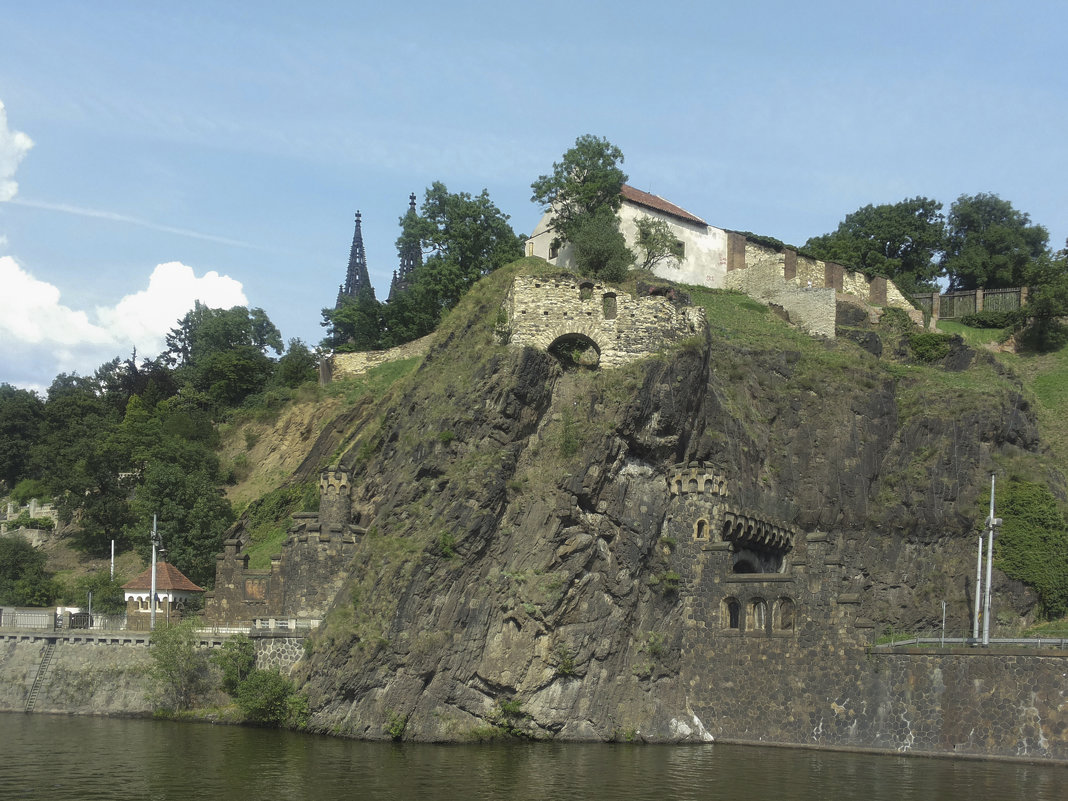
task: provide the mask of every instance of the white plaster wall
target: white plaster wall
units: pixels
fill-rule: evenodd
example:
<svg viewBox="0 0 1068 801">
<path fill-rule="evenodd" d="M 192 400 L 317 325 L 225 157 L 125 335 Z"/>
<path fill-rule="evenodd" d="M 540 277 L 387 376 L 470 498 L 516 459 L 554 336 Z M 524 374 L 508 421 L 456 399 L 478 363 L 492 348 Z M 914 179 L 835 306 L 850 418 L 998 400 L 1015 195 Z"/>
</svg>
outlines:
<svg viewBox="0 0 1068 801">
<path fill-rule="evenodd" d="M 635 245 L 637 237 L 636 219 L 643 216 L 664 220 L 677 238 L 684 243 L 685 257 L 681 265 L 674 260 L 658 265 L 653 274 L 675 282 L 724 289 L 727 269 L 727 233 L 721 229 L 686 222 L 648 208 L 624 201 L 619 213 L 621 231 L 628 245 L 640 261 L 641 255 Z M 527 241 L 525 254 L 542 258 L 563 269 L 573 269 L 572 247 L 564 244 L 555 258 L 550 258 L 550 247 L 555 234 L 549 225 L 550 214 L 544 214 Z"/>
</svg>

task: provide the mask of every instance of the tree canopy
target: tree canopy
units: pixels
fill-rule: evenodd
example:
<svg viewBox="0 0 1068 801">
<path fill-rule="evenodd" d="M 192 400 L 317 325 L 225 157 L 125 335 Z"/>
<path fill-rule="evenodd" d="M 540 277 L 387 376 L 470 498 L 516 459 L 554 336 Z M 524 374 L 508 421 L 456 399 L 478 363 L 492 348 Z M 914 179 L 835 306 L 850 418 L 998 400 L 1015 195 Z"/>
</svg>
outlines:
<svg viewBox="0 0 1068 801">
<path fill-rule="evenodd" d="M 580 271 L 611 280 L 618 280 L 635 260 L 619 228 L 617 213 L 622 203 L 621 189 L 628 178 L 619 165 L 625 160 L 622 151 L 606 139 L 587 134 L 578 137 L 574 146 L 564 153 L 561 161 L 553 163 L 553 173 L 540 176 L 532 183 L 532 201 L 539 204 L 551 217 L 555 246 L 567 241 L 573 246 L 576 266 Z"/>
<path fill-rule="evenodd" d="M 980 193 L 972 196 L 962 195 L 952 204 L 946 223 L 946 246 L 940 265 L 950 281 L 950 290 L 1025 286 L 1037 260 L 1047 253 L 1048 232 L 1043 226 L 1031 224 L 1029 215 L 1015 209 L 1011 203 L 993 194 Z"/>
<path fill-rule="evenodd" d="M 888 277 L 905 291 L 930 290 L 940 269 L 934 257 L 942 250 L 944 239 L 942 204 L 929 198 L 917 196 L 894 204 L 868 205 L 846 216 L 834 232 L 809 239 L 804 246 L 804 250 L 819 258 L 857 268 L 869 275 Z"/>
</svg>

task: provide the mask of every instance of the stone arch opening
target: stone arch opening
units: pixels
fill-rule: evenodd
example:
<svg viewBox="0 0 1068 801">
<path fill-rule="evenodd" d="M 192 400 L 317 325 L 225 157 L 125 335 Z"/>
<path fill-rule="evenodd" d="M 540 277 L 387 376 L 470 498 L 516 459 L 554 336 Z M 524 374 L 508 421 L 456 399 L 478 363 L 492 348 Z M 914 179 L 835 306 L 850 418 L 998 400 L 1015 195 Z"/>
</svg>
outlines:
<svg viewBox="0 0 1068 801">
<path fill-rule="evenodd" d="M 767 618 L 768 606 L 766 601 L 762 598 L 757 597 L 751 600 L 749 605 L 747 625 L 747 630 L 758 631 L 765 631 L 767 626 Z"/>
<path fill-rule="evenodd" d="M 775 613 L 775 628 L 782 631 L 793 631 L 795 626 L 795 605 L 792 599 L 788 598 L 779 599 Z"/>
<path fill-rule="evenodd" d="M 617 297 L 615 293 L 607 292 L 602 296 L 603 315 L 606 320 L 611 320 L 616 318 L 618 312 Z"/>
<path fill-rule="evenodd" d="M 736 574 L 749 574 L 759 572 L 755 563 L 747 554 L 736 554 L 732 568 L 732 572 Z"/>
<path fill-rule="evenodd" d="M 585 281 L 581 283 L 579 287 L 580 300 L 588 300 L 592 298 L 594 286 L 592 282 Z"/>
<path fill-rule="evenodd" d="M 738 600 L 732 597 L 729 597 L 723 600 L 723 617 L 726 628 L 736 630 L 740 629 L 741 615 L 741 606 Z"/>
<path fill-rule="evenodd" d="M 708 521 L 702 518 L 696 521 L 694 539 L 701 541 L 705 541 L 709 539 L 709 528 Z"/>
<path fill-rule="evenodd" d="M 559 336 L 549 345 L 548 352 L 558 360 L 567 369 L 583 368 L 594 369 L 599 366 L 600 356 L 600 349 L 596 342 L 584 334 L 573 332 Z"/>
</svg>

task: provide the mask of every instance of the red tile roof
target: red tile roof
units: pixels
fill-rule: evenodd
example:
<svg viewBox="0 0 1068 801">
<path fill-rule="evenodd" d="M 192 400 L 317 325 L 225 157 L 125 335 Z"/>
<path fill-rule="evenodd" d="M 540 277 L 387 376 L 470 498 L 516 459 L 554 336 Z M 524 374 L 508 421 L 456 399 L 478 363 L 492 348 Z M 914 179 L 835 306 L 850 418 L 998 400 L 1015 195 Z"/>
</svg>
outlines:
<svg viewBox="0 0 1068 801">
<path fill-rule="evenodd" d="M 157 577 L 156 586 L 157 590 L 172 590 L 196 592 L 204 592 L 204 589 L 196 585 L 170 563 L 157 562 Z M 128 590 L 151 590 L 151 566 L 138 576 L 124 585 L 121 589 Z"/>
<path fill-rule="evenodd" d="M 623 198 L 633 203 L 676 217 L 685 221 L 702 225 L 708 225 L 705 221 L 660 197 L 624 184 L 621 191 Z"/>
</svg>

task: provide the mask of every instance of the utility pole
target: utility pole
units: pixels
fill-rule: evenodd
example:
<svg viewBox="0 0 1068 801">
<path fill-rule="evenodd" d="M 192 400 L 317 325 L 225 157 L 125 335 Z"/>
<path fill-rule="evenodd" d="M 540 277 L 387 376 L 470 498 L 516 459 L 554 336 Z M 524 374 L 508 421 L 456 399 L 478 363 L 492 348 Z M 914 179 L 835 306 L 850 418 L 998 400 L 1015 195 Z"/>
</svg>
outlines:
<svg viewBox="0 0 1068 801">
<path fill-rule="evenodd" d="M 150 630 L 154 630 L 156 621 L 157 570 L 157 549 L 160 545 L 160 541 L 157 530 L 157 521 L 155 513 L 153 519 L 153 528 L 151 537 L 152 549 L 152 555 L 150 595 Z"/>
<path fill-rule="evenodd" d="M 987 646 L 989 642 L 989 636 L 991 605 L 992 559 L 992 554 L 995 529 L 1001 525 L 1002 519 L 994 517 L 995 491 L 995 476 L 992 472 L 991 479 L 991 490 L 989 512 L 989 516 L 987 520 L 988 532 L 986 574 L 986 583 L 984 595 L 983 632 L 983 645 Z"/>
<path fill-rule="evenodd" d="M 983 550 L 983 537 L 981 533 L 978 540 L 978 552 L 974 607 L 972 640 L 973 644 L 978 642 L 979 638 L 980 605 L 983 591 L 982 578 Z"/>
</svg>

